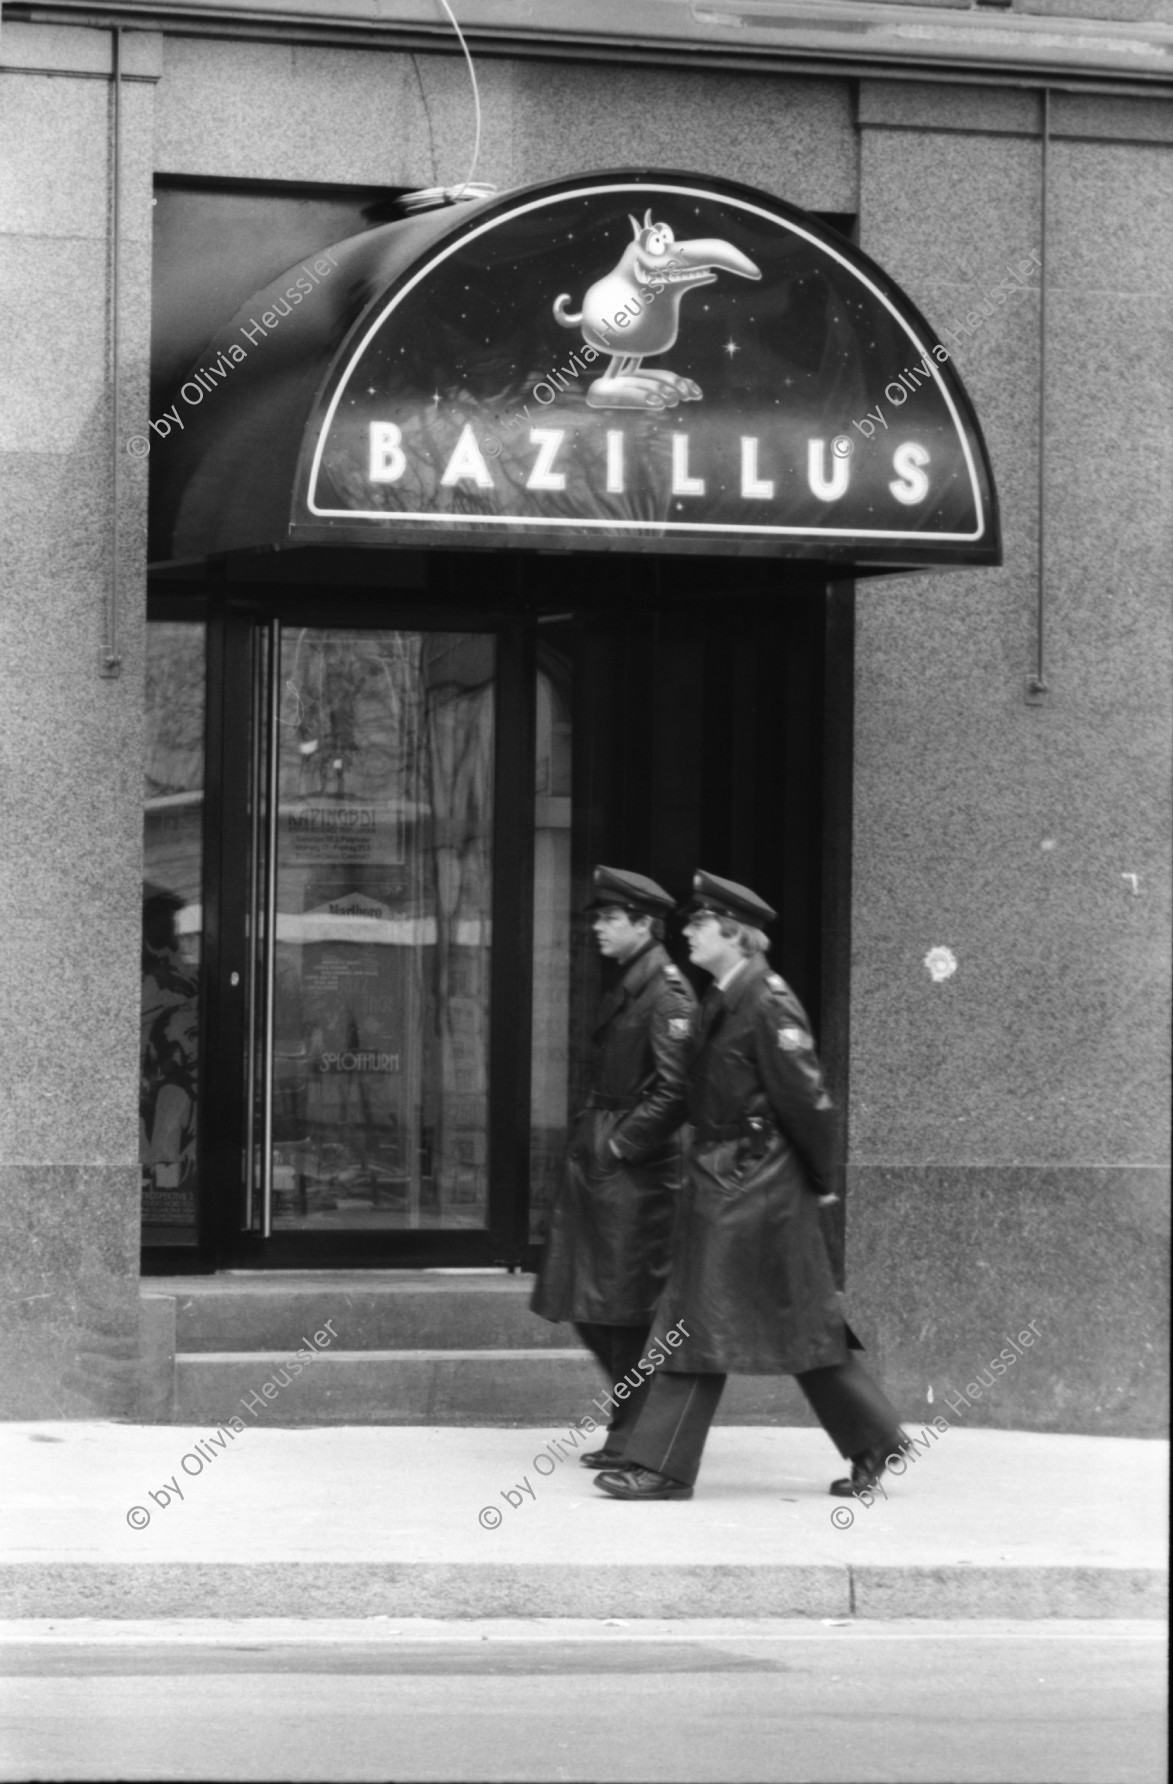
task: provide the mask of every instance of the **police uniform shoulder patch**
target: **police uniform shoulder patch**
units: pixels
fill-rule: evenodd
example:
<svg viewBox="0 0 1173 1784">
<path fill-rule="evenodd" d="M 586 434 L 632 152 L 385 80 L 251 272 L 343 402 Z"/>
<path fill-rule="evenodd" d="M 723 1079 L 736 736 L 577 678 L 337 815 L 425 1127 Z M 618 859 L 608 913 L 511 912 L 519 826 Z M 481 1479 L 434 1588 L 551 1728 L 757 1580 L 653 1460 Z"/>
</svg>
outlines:
<svg viewBox="0 0 1173 1784">
<path fill-rule="evenodd" d="M 772 972 L 767 975 L 766 982 L 770 989 L 776 992 L 785 993 L 788 989 L 785 981 L 777 974 Z"/>
<path fill-rule="evenodd" d="M 781 1049 L 788 1052 L 798 1051 L 810 1045 L 810 1036 L 801 1028 L 789 1025 L 778 1028 L 778 1043 Z"/>
<path fill-rule="evenodd" d="M 674 984 L 678 984 L 682 983 L 682 978 L 678 968 L 674 964 L 668 963 L 662 970 L 665 979 Z"/>
</svg>

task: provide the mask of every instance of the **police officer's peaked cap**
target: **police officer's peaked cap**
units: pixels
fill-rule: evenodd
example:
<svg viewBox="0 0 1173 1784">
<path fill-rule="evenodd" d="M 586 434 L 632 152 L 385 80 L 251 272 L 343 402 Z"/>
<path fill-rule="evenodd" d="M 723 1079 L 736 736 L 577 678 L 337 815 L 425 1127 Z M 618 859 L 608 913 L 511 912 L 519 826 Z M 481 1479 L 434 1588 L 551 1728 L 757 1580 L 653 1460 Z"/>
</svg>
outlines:
<svg viewBox="0 0 1173 1784">
<path fill-rule="evenodd" d="M 693 878 L 693 897 L 684 910 L 687 915 L 706 913 L 729 918 L 752 927 L 759 928 L 774 921 L 778 914 L 756 894 L 744 886 L 703 871 L 697 871 Z"/>
<path fill-rule="evenodd" d="M 656 882 L 641 874 L 600 865 L 594 868 L 592 879 L 592 898 L 584 908 L 588 911 L 611 907 L 619 907 L 647 915 L 662 916 L 672 913 L 676 901 Z"/>
</svg>

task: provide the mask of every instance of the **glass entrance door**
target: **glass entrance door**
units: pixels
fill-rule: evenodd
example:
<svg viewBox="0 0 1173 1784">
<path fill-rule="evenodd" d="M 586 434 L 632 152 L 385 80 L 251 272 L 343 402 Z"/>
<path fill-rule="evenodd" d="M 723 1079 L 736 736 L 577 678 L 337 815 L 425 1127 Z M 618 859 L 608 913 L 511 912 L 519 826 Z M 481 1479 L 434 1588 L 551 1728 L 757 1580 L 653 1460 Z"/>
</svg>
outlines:
<svg viewBox="0 0 1173 1784">
<path fill-rule="evenodd" d="M 489 1131 L 497 640 L 487 632 L 352 629 L 273 622 L 258 654 L 249 976 L 250 1029 L 246 1225 L 259 1235 L 485 1230 L 489 1223 Z"/>
</svg>

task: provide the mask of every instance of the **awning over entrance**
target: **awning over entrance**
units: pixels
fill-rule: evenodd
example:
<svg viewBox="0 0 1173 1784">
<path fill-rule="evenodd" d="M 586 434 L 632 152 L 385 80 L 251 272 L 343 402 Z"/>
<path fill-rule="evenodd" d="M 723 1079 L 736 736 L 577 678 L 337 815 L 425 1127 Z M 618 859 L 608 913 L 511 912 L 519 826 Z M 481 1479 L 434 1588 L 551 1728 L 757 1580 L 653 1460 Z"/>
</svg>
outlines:
<svg viewBox="0 0 1173 1784">
<path fill-rule="evenodd" d="M 343 242 L 261 290 L 214 341 L 153 431 L 152 556 L 158 563 L 253 547 L 325 543 L 768 554 L 851 563 L 862 569 L 1001 561 L 994 483 L 978 422 L 946 348 L 883 270 L 820 220 L 758 191 L 688 173 L 612 172 L 566 179 L 394 222 Z"/>
</svg>

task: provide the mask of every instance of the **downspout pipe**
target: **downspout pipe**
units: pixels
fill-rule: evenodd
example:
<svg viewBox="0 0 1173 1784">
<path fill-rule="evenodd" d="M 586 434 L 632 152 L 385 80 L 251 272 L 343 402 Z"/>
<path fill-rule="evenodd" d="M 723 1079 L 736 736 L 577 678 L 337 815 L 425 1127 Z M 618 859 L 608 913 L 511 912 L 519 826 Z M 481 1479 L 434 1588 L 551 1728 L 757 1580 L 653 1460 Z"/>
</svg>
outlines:
<svg viewBox="0 0 1173 1784">
<path fill-rule="evenodd" d="M 1048 323 L 1048 265 L 1047 242 L 1049 174 L 1050 89 L 1044 86 L 1042 94 L 1041 193 L 1041 244 L 1037 478 L 1038 494 L 1035 635 L 1035 664 L 1026 681 L 1026 701 L 1030 704 L 1046 704 L 1050 693 L 1045 673 L 1046 564 L 1046 367 Z"/>
</svg>

